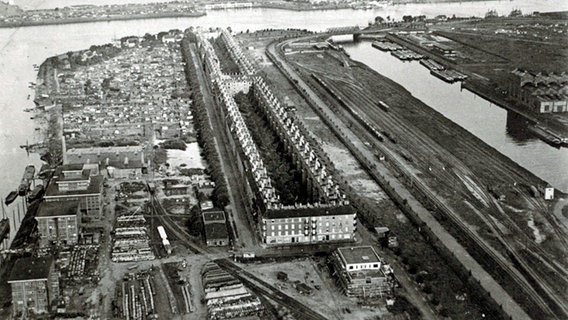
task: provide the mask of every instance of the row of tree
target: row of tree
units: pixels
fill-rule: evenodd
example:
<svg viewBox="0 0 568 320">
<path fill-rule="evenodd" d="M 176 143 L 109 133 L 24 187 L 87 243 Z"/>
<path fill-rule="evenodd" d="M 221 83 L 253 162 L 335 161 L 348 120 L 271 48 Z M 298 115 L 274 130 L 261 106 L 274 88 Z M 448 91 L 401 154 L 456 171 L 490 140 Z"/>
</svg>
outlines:
<svg viewBox="0 0 568 320">
<path fill-rule="evenodd" d="M 190 43 L 190 39 L 195 39 L 195 36 L 191 37 L 185 37 L 181 45 L 183 62 L 185 62 L 185 74 L 190 87 L 192 91 L 192 98 L 193 102 L 192 106 L 194 118 L 194 123 L 197 133 L 197 141 L 203 152 L 203 154 L 208 164 L 208 170 L 211 177 L 215 183 L 215 187 L 211 199 L 216 207 L 223 208 L 229 203 L 229 196 L 227 186 L 221 166 L 220 158 L 216 148 L 212 129 L 209 123 L 207 112 L 203 95 L 197 76 L 196 61 L 194 61 L 189 48 Z"/>
<path fill-rule="evenodd" d="M 254 95 L 254 87 L 250 87 L 248 95 L 240 91 L 235 97 L 235 101 L 244 117 L 245 122 L 253 140 L 256 145 L 276 191 L 280 197 L 280 201 L 286 205 L 292 205 L 295 203 L 304 203 L 311 202 L 312 199 L 309 198 L 306 185 L 302 183 L 301 174 L 294 165 L 291 154 L 288 153 L 283 143 L 271 127 L 266 117 L 262 111 L 257 100 Z"/>
</svg>

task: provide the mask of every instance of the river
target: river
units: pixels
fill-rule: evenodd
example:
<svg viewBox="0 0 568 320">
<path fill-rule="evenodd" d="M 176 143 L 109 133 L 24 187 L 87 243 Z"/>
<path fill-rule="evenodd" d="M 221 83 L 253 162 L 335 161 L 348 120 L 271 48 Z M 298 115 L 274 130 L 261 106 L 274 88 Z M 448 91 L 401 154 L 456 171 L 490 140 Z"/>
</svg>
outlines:
<svg viewBox="0 0 568 320">
<path fill-rule="evenodd" d="M 350 54 L 352 59 L 362 62 L 375 70 L 397 82 L 426 104 L 444 115 L 519 164 L 562 191 L 568 191 L 568 148 L 557 149 L 545 143 L 528 132 L 525 125 L 510 112 L 497 106 L 467 90 L 462 90 L 459 83 L 449 84 L 431 75 L 428 70 L 416 61 L 404 62 L 387 53 L 376 49 L 371 46 L 371 42 L 354 43 L 344 44 L 346 51 Z"/>
<path fill-rule="evenodd" d="M 36 74 L 32 66 L 43 62 L 47 57 L 73 50 L 80 50 L 95 44 L 103 44 L 124 36 L 158 32 L 175 28 L 184 29 L 190 26 L 217 27 L 230 27 L 236 31 L 256 30 L 270 28 L 304 28 L 315 31 L 321 31 L 330 27 L 359 25 L 364 27 L 378 15 L 399 19 L 404 15 L 424 14 L 430 16 L 441 14 L 461 16 L 484 15 L 487 10 L 494 9 L 501 14 L 505 14 L 518 7 L 525 12 L 538 11 L 567 10 L 566 0 L 516 0 L 501 1 L 402 5 L 363 11 L 347 9 L 299 12 L 271 9 L 249 9 L 209 11 L 207 16 L 195 18 L 177 18 L 100 22 L 93 23 L 0 29 L 0 86 L 2 90 L 0 97 L 0 160 L 0 196 L 3 200 L 8 193 L 16 188 L 27 164 L 34 164 L 39 171 L 41 163 L 37 155 L 27 155 L 20 145 L 34 142 L 40 138 L 35 130 L 36 124 L 30 118 L 34 113 L 25 113 L 24 109 L 33 107 L 33 92 L 28 86 L 29 82 L 35 82 Z M 479 125 L 504 147 L 498 149 L 556 186 L 568 186 L 568 177 L 560 178 L 565 172 L 565 162 L 555 160 L 548 176 L 542 176 L 538 168 L 550 164 L 546 155 L 552 149 L 533 141 L 514 142 L 504 132 L 504 111 L 496 107 L 487 107 L 491 112 L 490 120 L 479 121 Z M 22 5 L 26 9 L 63 7 L 67 5 L 88 4 L 95 1 L 83 0 L 17 0 L 16 4 Z M 17 226 L 17 206 L 22 204 L 19 200 L 6 209 L 11 221 L 12 231 Z M 153 0 L 116 1 L 107 0 L 97 3 L 158 2 Z M 418 95 L 420 91 L 429 91 L 424 84 L 413 93 L 429 104 L 433 102 Z M 420 74 L 421 66 L 410 65 L 413 72 Z M 382 59 L 378 52 L 371 60 Z M 439 111 L 451 113 L 453 109 Z M 515 159 L 512 154 L 522 155 Z M 448 93 L 454 94 L 457 88 Z M 457 101 L 455 97 L 448 101 Z M 469 130 L 467 126 L 455 120 Z M 476 134 L 483 134 L 472 130 Z"/>
</svg>

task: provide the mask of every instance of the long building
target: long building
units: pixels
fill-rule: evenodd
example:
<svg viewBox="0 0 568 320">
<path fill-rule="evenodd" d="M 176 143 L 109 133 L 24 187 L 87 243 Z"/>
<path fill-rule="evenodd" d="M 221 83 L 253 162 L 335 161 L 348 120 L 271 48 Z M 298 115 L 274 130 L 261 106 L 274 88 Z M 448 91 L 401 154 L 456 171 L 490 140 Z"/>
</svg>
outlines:
<svg viewBox="0 0 568 320">
<path fill-rule="evenodd" d="M 300 120 L 288 112 L 257 73 L 254 66 L 243 52 L 237 42 L 228 31 L 223 30 L 216 34 L 223 40 L 231 57 L 239 67 L 240 75 L 233 76 L 222 73 L 218 57 L 209 41 L 210 33 L 206 35 L 199 32 L 196 35 L 199 54 L 217 100 L 218 110 L 225 122 L 231 150 L 244 179 L 244 188 L 249 196 L 249 204 L 253 210 L 261 233 L 262 242 L 270 245 L 307 244 L 341 241 L 354 241 L 357 225 L 356 212 L 344 195 L 330 173 L 330 169 L 322 157 L 323 151 L 314 143 Z M 287 206 L 281 203 L 266 168 L 236 103 L 233 97 L 237 92 L 253 90 L 254 97 L 276 133 L 292 157 L 294 165 L 301 173 L 302 179 L 307 188 L 312 203 L 291 205 Z"/>
<path fill-rule="evenodd" d="M 44 314 L 49 312 L 51 303 L 59 296 L 59 286 L 58 275 L 54 268 L 54 262 L 52 258 L 48 257 L 41 258 L 29 257 L 17 260 L 7 281 L 11 288 L 12 294 L 12 302 L 15 318 L 27 319 L 32 314 Z"/>
<path fill-rule="evenodd" d="M 45 247 L 52 244 L 67 246 L 77 244 L 79 239 L 79 232 L 81 217 L 80 205 L 78 201 L 66 201 L 62 202 L 45 202 L 41 203 L 35 218 L 38 224 L 38 232 L 40 236 L 39 247 Z"/>
<path fill-rule="evenodd" d="M 44 199 L 46 203 L 59 202 L 78 201 L 80 209 L 84 217 L 99 220 L 102 216 L 102 192 L 103 178 L 99 173 L 98 164 L 74 164 L 64 165 L 57 168 L 45 192 Z"/>
<path fill-rule="evenodd" d="M 568 74 L 564 73 L 558 74 L 551 73 L 549 74 L 528 72 L 530 71 L 515 69 L 512 73 L 512 77 L 510 82 L 509 95 L 532 111 L 538 113 L 551 113 L 568 112 Z"/>
</svg>

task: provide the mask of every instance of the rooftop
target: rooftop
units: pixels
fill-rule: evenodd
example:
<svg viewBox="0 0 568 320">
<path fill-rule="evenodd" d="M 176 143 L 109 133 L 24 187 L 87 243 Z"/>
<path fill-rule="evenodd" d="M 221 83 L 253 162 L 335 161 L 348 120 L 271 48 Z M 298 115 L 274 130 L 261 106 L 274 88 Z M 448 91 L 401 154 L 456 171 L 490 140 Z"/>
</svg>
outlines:
<svg viewBox="0 0 568 320">
<path fill-rule="evenodd" d="M 143 147 L 139 146 L 120 146 L 114 147 L 101 147 L 79 148 L 75 148 L 67 149 L 65 153 L 65 164 L 70 164 L 97 163 L 103 165 L 111 165 L 117 167 L 122 166 L 126 164 L 131 166 L 138 165 L 143 162 L 144 157 L 143 152 Z"/>
<path fill-rule="evenodd" d="M 90 183 L 86 190 L 78 190 L 60 191 L 57 185 L 57 181 L 63 181 L 62 169 L 60 166 L 55 172 L 53 178 L 49 184 L 47 188 L 45 194 L 45 198 L 54 197 L 70 195 L 78 195 L 99 194 L 101 193 L 103 178 L 102 176 L 90 176 Z"/>
<path fill-rule="evenodd" d="M 318 207 L 304 207 L 300 208 L 280 209 L 274 209 L 268 210 L 263 214 L 263 218 L 268 219 L 292 218 L 317 216 L 340 215 L 355 214 L 356 212 L 354 208 L 350 205 L 340 205 L 342 206 Z"/>
<path fill-rule="evenodd" d="M 207 240 L 214 239 L 221 239 L 228 238 L 228 233 L 227 228 L 225 223 L 210 223 L 204 225 L 205 232 L 205 236 Z"/>
<path fill-rule="evenodd" d="M 211 221 L 224 221 L 225 219 L 225 217 L 224 212 L 218 209 L 209 209 L 211 210 L 207 210 L 202 213 L 204 221 L 206 222 Z"/>
<path fill-rule="evenodd" d="M 49 276 L 50 268 L 52 262 L 52 258 L 48 257 L 37 258 L 33 257 L 28 257 L 24 258 L 21 258 L 16 261 L 13 267 L 10 275 L 8 279 L 8 283 L 13 282 L 21 281 L 38 280 L 47 280 Z"/>
<path fill-rule="evenodd" d="M 36 217 L 42 217 L 65 216 L 69 216 L 76 215 L 78 211 L 79 204 L 79 200 L 71 200 L 67 201 L 63 201 L 45 202 L 45 201 L 41 203 L 37 212 Z"/>
<path fill-rule="evenodd" d="M 346 247 L 337 249 L 342 260 L 347 264 L 374 263 L 380 263 L 381 261 L 379 257 L 372 246 L 361 246 L 359 247 Z"/>
</svg>

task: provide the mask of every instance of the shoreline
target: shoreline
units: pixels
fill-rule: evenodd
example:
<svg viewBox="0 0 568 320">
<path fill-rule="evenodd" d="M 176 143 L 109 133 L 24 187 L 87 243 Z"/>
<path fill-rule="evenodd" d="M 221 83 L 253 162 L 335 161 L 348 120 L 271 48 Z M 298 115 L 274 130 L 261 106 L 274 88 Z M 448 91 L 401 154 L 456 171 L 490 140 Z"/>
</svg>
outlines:
<svg viewBox="0 0 568 320">
<path fill-rule="evenodd" d="M 30 27 L 37 26 L 56 25 L 75 24 L 86 23 L 101 22 L 122 21 L 135 20 L 156 19 L 173 18 L 196 17 L 201 17 L 206 15 L 206 11 L 198 11 L 200 12 L 188 13 L 175 13 L 155 14 L 145 15 L 137 14 L 139 15 L 117 16 L 83 18 L 78 18 L 59 20 L 33 21 L 27 21 L 7 23 L 0 23 L 0 28 L 9 28 Z"/>
<path fill-rule="evenodd" d="M 275 3 L 253 2 L 250 6 L 205 9 L 206 5 L 212 3 L 204 3 L 197 9 L 200 11 L 190 13 L 176 12 L 144 14 L 122 15 L 94 17 L 74 18 L 67 18 L 59 20 L 49 19 L 42 21 L 28 21 L 24 20 L 15 22 L 0 22 L 0 28 L 10 28 L 57 25 L 86 23 L 97 22 L 124 21 L 133 20 L 172 18 L 197 17 L 206 16 L 208 11 L 232 10 L 241 9 L 272 9 L 296 12 L 323 11 L 332 10 L 343 10 L 348 9 L 364 11 L 414 4 L 456 3 L 461 3 L 461 0 L 437 0 L 425 2 L 421 2 L 416 0 L 402 1 L 384 7 L 368 8 L 360 8 L 345 4 L 339 4 L 319 6 L 306 6 L 288 2 Z M 474 2 L 499 1 L 501 0 L 470 0 L 464 2 Z M 44 9 L 38 11 L 51 12 L 56 9 Z M 30 12 L 39 10 L 24 10 L 24 12 Z M 235 2 L 239 4 L 245 2 Z"/>
</svg>

